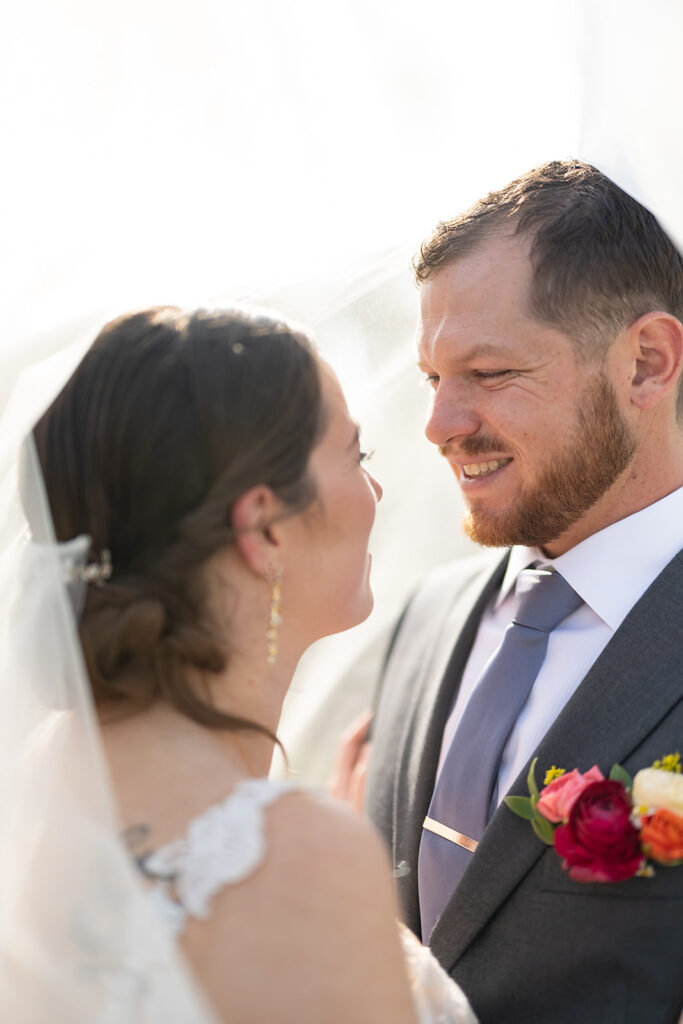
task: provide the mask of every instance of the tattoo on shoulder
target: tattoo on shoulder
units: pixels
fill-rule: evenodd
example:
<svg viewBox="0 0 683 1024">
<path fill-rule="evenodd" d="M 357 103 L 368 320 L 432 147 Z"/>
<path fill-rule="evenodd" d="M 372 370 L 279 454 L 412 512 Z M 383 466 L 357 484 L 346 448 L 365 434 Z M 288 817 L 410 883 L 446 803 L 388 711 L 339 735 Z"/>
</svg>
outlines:
<svg viewBox="0 0 683 1024">
<path fill-rule="evenodd" d="M 149 826 L 143 823 L 137 823 L 126 828 L 121 834 L 123 840 L 138 865 L 142 868 L 145 860 L 152 851 L 148 843 L 151 830 Z"/>
</svg>

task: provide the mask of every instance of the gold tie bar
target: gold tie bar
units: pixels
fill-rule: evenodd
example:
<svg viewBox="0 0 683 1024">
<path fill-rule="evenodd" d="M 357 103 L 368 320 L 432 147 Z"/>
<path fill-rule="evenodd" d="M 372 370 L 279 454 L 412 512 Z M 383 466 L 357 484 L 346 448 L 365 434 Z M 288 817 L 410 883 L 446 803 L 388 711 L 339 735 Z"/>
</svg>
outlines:
<svg viewBox="0 0 683 1024">
<path fill-rule="evenodd" d="M 423 823 L 424 828 L 442 837 L 471 852 L 475 851 L 478 845 L 477 841 L 441 823 L 436 820 L 426 816 Z"/>
</svg>

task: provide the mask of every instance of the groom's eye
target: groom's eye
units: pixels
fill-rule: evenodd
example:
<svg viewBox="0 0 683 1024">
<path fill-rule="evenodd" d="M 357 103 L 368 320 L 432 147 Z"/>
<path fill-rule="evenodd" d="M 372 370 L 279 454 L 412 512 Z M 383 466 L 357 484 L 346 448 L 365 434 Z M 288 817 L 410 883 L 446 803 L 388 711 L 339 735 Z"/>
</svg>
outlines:
<svg viewBox="0 0 683 1024">
<path fill-rule="evenodd" d="M 501 382 L 515 375 L 515 371 L 510 369 L 503 369 L 501 370 L 473 370 L 472 375 L 475 379 L 484 382 Z"/>
<path fill-rule="evenodd" d="M 438 386 L 440 379 L 439 375 L 433 374 L 426 374 L 423 379 L 423 383 L 427 384 L 434 389 Z"/>
</svg>

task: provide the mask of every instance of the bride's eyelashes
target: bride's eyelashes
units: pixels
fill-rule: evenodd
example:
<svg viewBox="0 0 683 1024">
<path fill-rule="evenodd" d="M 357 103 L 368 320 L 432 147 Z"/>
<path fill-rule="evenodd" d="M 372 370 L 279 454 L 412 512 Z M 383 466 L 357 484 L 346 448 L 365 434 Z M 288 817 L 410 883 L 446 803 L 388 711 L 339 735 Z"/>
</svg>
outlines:
<svg viewBox="0 0 683 1024">
<path fill-rule="evenodd" d="M 375 453 L 375 448 L 368 451 L 359 451 L 359 463 L 365 463 L 371 459 Z"/>
</svg>

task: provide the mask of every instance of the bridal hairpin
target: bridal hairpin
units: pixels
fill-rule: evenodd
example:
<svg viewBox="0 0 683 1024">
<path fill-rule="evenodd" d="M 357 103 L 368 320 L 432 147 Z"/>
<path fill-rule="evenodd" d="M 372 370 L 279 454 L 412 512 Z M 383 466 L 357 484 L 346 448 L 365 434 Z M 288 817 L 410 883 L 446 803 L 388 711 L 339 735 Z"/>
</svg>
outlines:
<svg viewBox="0 0 683 1024">
<path fill-rule="evenodd" d="M 93 583 L 99 586 L 111 578 L 113 570 L 110 549 L 102 549 L 100 561 L 86 561 L 91 545 L 91 539 L 86 535 L 82 535 L 68 542 L 59 545 L 59 552 L 64 568 L 64 576 L 66 584 L 87 583 Z"/>
<path fill-rule="evenodd" d="M 106 548 L 102 550 L 100 562 L 89 562 L 82 566 L 77 568 L 78 578 L 87 583 L 94 583 L 99 586 L 110 579 L 113 571 L 110 551 Z"/>
</svg>

